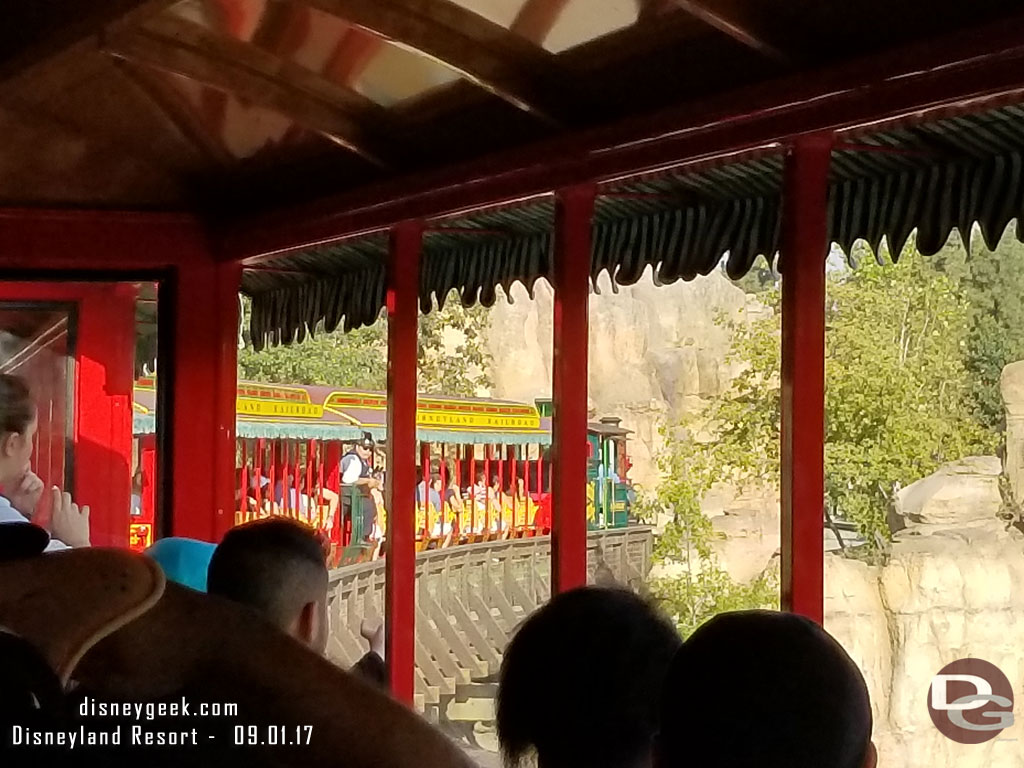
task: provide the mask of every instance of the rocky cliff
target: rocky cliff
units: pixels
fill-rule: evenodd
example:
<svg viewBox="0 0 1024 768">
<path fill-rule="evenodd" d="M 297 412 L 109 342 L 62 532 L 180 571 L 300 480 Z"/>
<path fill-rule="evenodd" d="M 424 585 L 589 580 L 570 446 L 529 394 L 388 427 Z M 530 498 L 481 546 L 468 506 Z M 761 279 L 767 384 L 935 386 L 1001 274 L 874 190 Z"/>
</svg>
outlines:
<svg viewBox="0 0 1024 768">
<path fill-rule="evenodd" d="M 721 314 L 745 322 L 770 312 L 717 272 L 696 281 L 656 287 L 648 274 L 636 285 L 613 290 L 606 273 L 598 283 L 599 294 L 591 297 L 589 320 L 589 399 L 596 414 L 621 416 L 625 428 L 635 431 L 630 447 L 634 467 L 630 478 L 643 487 L 657 484 L 656 457 L 663 441 L 657 430 L 666 417 L 672 419 L 700 407 L 704 400 L 720 395 L 735 373 L 735 365 L 727 361 L 729 332 L 715 321 Z M 493 396 L 527 401 L 550 396 L 553 292 L 547 282 L 539 281 L 532 302 L 523 287 L 516 283 L 511 291 L 512 304 L 500 300 L 491 312 L 488 345 L 493 358 Z"/>
<path fill-rule="evenodd" d="M 979 745 L 963 746 L 941 736 L 930 720 L 925 700 L 932 677 L 948 662 L 971 655 L 999 665 L 1019 695 L 1024 686 L 1024 538 L 1009 513 L 1020 509 L 1002 499 L 1000 476 L 1004 468 L 996 457 L 972 457 L 946 466 L 900 491 L 895 510 L 899 531 L 880 565 L 835 555 L 825 556 L 826 627 L 840 640 L 863 669 L 871 691 L 881 766 L 923 768 L 935 766 L 1024 768 L 1024 751 L 1018 741 L 995 740 Z M 766 309 L 718 274 L 691 282 L 656 288 L 649 279 L 613 294 L 606 279 L 590 307 L 590 398 L 597 413 L 622 416 L 625 427 L 636 431 L 630 447 L 636 464 L 631 477 L 643 486 L 657 483 L 656 456 L 662 445 L 658 425 L 724 393 L 736 369 L 727 359 L 728 331 L 714 321 L 722 312 L 746 322 L 765 315 Z M 489 345 L 495 360 L 495 395 L 525 400 L 550 394 L 552 299 L 550 286 L 540 283 L 533 302 L 518 285 L 512 292 L 513 304 L 499 303 L 492 312 Z M 779 549 L 779 503 L 774 490 L 738 490 L 719 484 L 704 498 L 702 506 L 721 538 L 713 544 L 719 560 L 734 579 L 745 582 L 762 572 Z M 1007 404 L 1007 444 L 1005 474 L 1018 501 L 1024 497 L 1024 361 L 1006 369 L 1001 384 Z M 1019 739 L 1023 722 L 1002 733 L 1004 739 Z"/>
<path fill-rule="evenodd" d="M 926 702 L 930 680 L 946 663 L 973 655 L 995 664 L 1007 675 L 1016 693 L 1024 690 L 1024 592 L 1024 536 L 1001 517 L 1002 501 L 999 490 L 1000 461 L 994 457 L 976 457 L 952 464 L 901 491 L 898 509 L 906 516 L 907 528 L 897 533 L 885 565 L 872 565 L 836 556 L 826 557 L 826 626 L 858 661 L 869 683 L 875 715 L 875 739 L 880 755 L 879 765 L 918 767 L 937 766 L 1016 768 L 1024 765 L 1024 754 L 1019 745 L 1020 723 L 1003 732 L 1002 737 L 1013 741 L 994 740 L 980 745 L 960 745 L 940 735 L 930 720 Z"/>
</svg>

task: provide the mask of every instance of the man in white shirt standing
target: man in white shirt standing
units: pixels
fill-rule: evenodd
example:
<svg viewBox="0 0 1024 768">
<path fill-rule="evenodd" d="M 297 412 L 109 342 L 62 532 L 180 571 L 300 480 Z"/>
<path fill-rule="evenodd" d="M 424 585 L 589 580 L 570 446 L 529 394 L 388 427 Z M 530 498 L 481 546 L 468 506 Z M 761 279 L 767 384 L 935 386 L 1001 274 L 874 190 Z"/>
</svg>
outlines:
<svg viewBox="0 0 1024 768">
<path fill-rule="evenodd" d="M 371 491 L 380 487 L 379 483 L 372 475 L 372 467 L 370 463 L 375 443 L 370 433 L 364 433 L 363 438 L 353 446 L 353 449 L 344 455 L 341 460 L 342 508 L 345 514 L 351 514 L 354 522 L 356 513 L 361 516 L 362 523 L 361 540 L 366 541 L 371 536 L 376 515 L 376 506 L 371 495 Z"/>
</svg>

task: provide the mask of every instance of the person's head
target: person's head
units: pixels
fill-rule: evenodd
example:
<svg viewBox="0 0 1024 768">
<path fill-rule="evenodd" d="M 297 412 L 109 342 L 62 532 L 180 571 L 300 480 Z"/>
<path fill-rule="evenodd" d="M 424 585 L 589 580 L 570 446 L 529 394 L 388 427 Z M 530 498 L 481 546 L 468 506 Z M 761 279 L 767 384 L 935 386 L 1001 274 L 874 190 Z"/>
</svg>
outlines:
<svg viewBox="0 0 1024 768">
<path fill-rule="evenodd" d="M 355 450 L 358 456 L 365 461 L 367 461 L 371 458 L 374 448 L 374 441 L 372 437 L 369 433 L 364 433 L 363 437 L 355 444 Z"/>
<path fill-rule="evenodd" d="M 475 483 L 479 486 L 483 486 L 486 482 L 486 474 L 484 470 L 477 470 L 475 477 Z"/>
<path fill-rule="evenodd" d="M 871 740 L 872 716 L 867 688 L 862 674 L 839 643 L 814 622 L 793 614 L 765 611 L 741 611 L 718 615 L 700 627 L 683 645 L 672 664 L 663 688 L 662 730 L 658 740 L 658 767 L 669 768 L 697 765 L 707 768 L 873 768 L 876 756 Z"/>
<path fill-rule="evenodd" d="M 658 729 L 658 700 L 651 692 L 657 690 L 681 641 L 673 625 L 650 604 L 628 590 L 587 587 L 559 594 L 524 621 L 508 645 L 501 666 L 497 708 L 497 732 L 507 763 L 518 767 L 530 752 L 536 751 L 539 768 L 591 767 L 596 768 L 632 768 L 649 764 L 652 740 Z"/>
<path fill-rule="evenodd" d="M 296 521 L 284 518 L 271 518 L 251 522 L 231 529 L 217 547 L 210 561 L 207 582 L 207 592 L 250 606 L 283 630 L 322 653 L 325 648 L 328 630 L 326 608 L 328 575 L 322 547 L 313 529 Z"/>
<path fill-rule="evenodd" d="M 8 486 L 18 482 L 29 471 L 37 422 L 36 407 L 27 384 L 19 377 L 7 374 L 0 374 L 0 485 Z"/>
<path fill-rule="evenodd" d="M 442 483 L 440 474 L 436 473 L 432 473 L 430 476 L 430 486 L 432 490 L 439 491 L 442 489 Z"/>
</svg>

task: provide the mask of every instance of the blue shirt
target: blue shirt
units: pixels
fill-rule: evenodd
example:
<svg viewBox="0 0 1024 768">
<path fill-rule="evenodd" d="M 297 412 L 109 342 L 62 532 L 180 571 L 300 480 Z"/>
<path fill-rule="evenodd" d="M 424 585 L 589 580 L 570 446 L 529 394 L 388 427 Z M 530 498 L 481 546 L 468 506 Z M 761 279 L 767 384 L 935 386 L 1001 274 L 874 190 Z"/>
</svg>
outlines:
<svg viewBox="0 0 1024 768">
<path fill-rule="evenodd" d="M 207 571 L 216 545 L 208 542 L 180 537 L 169 537 L 158 540 L 145 553 L 159 564 L 168 580 L 204 593 L 207 587 Z"/>
<path fill-rule="evenodd" d="M 441 500 L 439 492 L 432 488 L 429 490 L 429 502 L 435 510 L 441 510 Z M 425 483 L 421 482 L 416 486 L 416 503 L 420 505 L 424 503 L 424 491 Z"/>
</svg>

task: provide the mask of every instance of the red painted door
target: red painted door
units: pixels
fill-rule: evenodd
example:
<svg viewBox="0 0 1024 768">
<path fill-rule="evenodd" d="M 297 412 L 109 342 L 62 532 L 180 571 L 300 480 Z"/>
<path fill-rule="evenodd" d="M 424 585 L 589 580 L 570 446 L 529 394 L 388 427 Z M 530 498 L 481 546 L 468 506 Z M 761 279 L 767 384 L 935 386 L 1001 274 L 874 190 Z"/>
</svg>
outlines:
<svg viewBox="0 0 1024 768">
<path fill-rule="evenodd" d="M 132 432 L 132 391 L 135 350 L 135 286 L 124 283 L 0 282 L 0 371 L 21 376 L 28 382 L 38 405 L 39 425 L 33 467 L 47 485 L 71 491 L 76 501 L 91 506 L 91 544 L 98 546 L 124 546 L 128 544 L 131 498 Z M 39 512 L 42 523 L 47 519 L 49 494 L 44 494 Z"/>
</svg>

